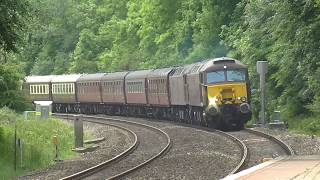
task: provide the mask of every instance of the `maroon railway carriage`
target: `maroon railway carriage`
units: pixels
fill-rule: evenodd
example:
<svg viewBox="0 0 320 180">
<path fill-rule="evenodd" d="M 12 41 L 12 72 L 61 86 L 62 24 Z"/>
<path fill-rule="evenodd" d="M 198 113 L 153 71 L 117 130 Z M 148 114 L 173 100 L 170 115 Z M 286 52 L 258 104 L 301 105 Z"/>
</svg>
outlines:
<svg viewBox="0 0 320 180">
<path fill-rule="evenodd" d="M 145 109 L 146 111 L 145 107 L 148 103 L 147 89 L 147 85 L 146 81 L 147 75 L 153 70 L 141 70 L 139 71 L 135 71 L 128 73 L 126 77 L 125 78 L 125 91 L 127 103 L 127 113 L 131 115 L 137 114 L 138 115 L 146 114 Z"/>
<path fill-rule="evenodd" d="M 101 80 L 101 90 L 103 106 L 103 112 L 107 114 L 124 114 L 124 105 L 126 104 L 125 87 L 125 79 L 126 75 L 130 72 L 115 72 L 113 73 L 109 73 L 103 76 Z"/>
<path fill-rule="evenodd" d="M 124 82 L 125 76 L 129 73 L 127 72 L 116 72 L 114 73 L 110 73 L 103 76 L 101 80 L 102 88 L 102 102 L 108 104 L 124 104 L 126 103 L 126 99 L 124 95 Z"/>
<path fill-rule="evenodd" d="M 169 108 L 171 103 L 170 101 L 169 80 L 169 76 L 170 76 L 174 73 L 175 69 L 173 68 L 166 68 L 162 69 L 158 69 L 154 70 L 147 75 L 147 84 L 148 94 L 147 92 L 149 106 L 148 111 L 151 115 L 155 117 L 170 118 L 171 113 Z"/>
<path fill-rule="evenodd" d="M 174 72 L 174 68 L 165 68 L 163 69 L 158 69 L 154 70 L 147 75 L 148 101 L 150 105 L 161 106 L 166 106 L 166 107 L 170 106 L 170 102 L 169 83 L 169 76 Z"/>
<path fill-rule="evenodd" d="M 98 73 L 94 74 L 86 74 L 81 76 L 77 81 L 77 99 L 79 103 L 81 112 L 92 113 L 97 113 L 99 109 L 99 105 L 102 101 L 101 92 L 101 78 L 106 74 L 104 73 Z"/>
</svg>

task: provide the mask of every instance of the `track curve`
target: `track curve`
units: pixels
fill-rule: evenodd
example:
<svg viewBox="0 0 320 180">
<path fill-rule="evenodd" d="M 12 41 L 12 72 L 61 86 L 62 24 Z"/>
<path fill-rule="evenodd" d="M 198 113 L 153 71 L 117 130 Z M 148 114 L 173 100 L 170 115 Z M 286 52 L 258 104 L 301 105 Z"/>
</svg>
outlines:
<svg viewBox="0 0 320 180">
<path fill-rule="evenodd" d="M 102 117 L 94 116 L 87 116 L 83 115 L 82 117 L 88 121 L 103 124 L 110 124 L 120 126 L 131 130 L 137 134 L 137 141 L 139 145 L 134 148 L 135 151 L 130 151 L 125 157 L 121 157 L 121 160 L 116 163 L 114 163 L 116 160 L 100 166 L 100 165 L 95 166 L 83 171 L 64 178 L 65 179 L 84 179 L 82 178 L 91 179 L 95 179 L 98 177 L 104 177 L 104 179 L 116 179 L 124 176 L 140 168 L 166 153 L 170 149 L 171 145 L 171 140 L 168 134 L 160 129 L 152 126 L 140 123 L 128 121 L 120 119 Z M 160 134 L 163 140 L 165 141 L 162 146 L 161 150 L 157 150 L 157 152 L 152 154 L 152 156 L 149 155 L 148 157 L 142 160 L 137 160 L 136 165 L 128 165 L 130 161 L 128 160 L 133 159 L 139 156 L 143 156 L 148 155 L 139 150 L 145 148 L 151 150 L 153 145 L 148 144 L 144 142 L 148 136 L 152 136 L 156 139 Z M 149 133 L 146 137 L 141 130 L 142 128 L 148 129 Z M 67 117 L 71 115 L 59 114 L 55 114 L 55 115 Z M 126 166 L 130 167 L 122 168 Z"/>
<path fill-rule="evenodd" d="M 294 155 L 292 148 L 281 140 L 269 134 L 259 131 L 251 129 L 240 130 L 242 131 L 232 132 L 228 132 L 228 134 L 230 134 L 236 137 L 241 140 L 248 150 L 248 154 L 241 167 L 239 170 L 234 172 L 235 173 L 246 168 L 251 167 L 258 164 L 262 162 L 267 158 L 267 159 L 280 157 L 281 156 L 289 156 Z"/>
<path fill-rule="evenodd" d="M 230 139 L 236 143 L 239 147 L 241 151 L 241 156 L 240 160 L 238 164 L 228 175 L 230 175 L 238 172 L 244 168 L 245 167 L 248 160 L 248 149 L 246 145 L 244 144 L 242 140 L 241 140 L 237 137 L 227 132 L 222 131 L 214 129 L 203 127 L 194 126 L 195 128 L 200 129 L 205 131 L 214 132 L 215 132 L 224 136 Z"/>
</svg>

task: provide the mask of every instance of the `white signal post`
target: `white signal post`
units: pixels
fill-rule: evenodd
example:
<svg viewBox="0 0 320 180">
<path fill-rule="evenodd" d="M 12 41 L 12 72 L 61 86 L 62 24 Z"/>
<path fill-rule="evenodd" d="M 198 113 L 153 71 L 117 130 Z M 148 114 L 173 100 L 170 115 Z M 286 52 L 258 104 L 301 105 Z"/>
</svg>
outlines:
<svg viewBox="0 0 320 180">
<path fill-rule="evenodd" d="M 265 123 L 265 103 L 266 105 L 265 96 L 265 76 L 268 71 L 268 62 L 266 61 L 257 61 L 257 72 L 259 73 L 260 77 L 260 85 L 261 99 L 260 104 L 261 102 L 260 120 L 260 124 L 264 125 Z"/>
</svg>

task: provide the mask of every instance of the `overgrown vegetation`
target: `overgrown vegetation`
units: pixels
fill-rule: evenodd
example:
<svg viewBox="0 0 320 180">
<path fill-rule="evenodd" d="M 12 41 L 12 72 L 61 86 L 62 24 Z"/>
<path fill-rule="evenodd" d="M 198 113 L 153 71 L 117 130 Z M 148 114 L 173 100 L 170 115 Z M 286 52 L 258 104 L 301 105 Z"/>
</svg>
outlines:
<svg viewBox="0 0 320 180">
<path fill-rule="evenodd" d="M 228 25 L 223 27 L 223 31 L 222 35 L 229 46 L 233 47 L 232 55 L 246 62 L 250 66 L 253 83 L 253 87 L 257 87 L 258 82 L 255 67 L 256 61 L 261 60 L 265 60 L 269 62 L 268 83 L 268 107 L 270 112 L 280 106 L 279 110 L 285 113 L 285 120 L 301 114 L 308 115 L 314 110 L 320 108 L 318 101 L 319 97 L 320 87 L 319 75 L 320 69 L 319 59 L 320 55 L 320 1 L 316 0 L 303 0 L 299 1 L 287 0 L 276 0 L 271 2 L 267 1 L 244 1 L 238 4 L 233 14 L 233 21 Z"/>
<path fill-rule="evenodd" d="M 297 117 L 288 119 L 287 120 L 289 124 L 289 130 L 298 133 L 312 135 L 320 136 L 320 117 L 319 115 L 309 116 L 304 116 L 302 115 Z"/>
<path fill-rule="evenodd" d="M 33 119 L 33 120 L 24 121 L 20 115 L 7 108 L 1 108 L 0 113 L 0 179 L 11 179 L 19 175 L 21 175 L 36 169 L 43 168 L 53 163 L 55 156 L 55 147 L 52 142 L 53 136 L 58 136 L 60 141 L 59 149 L 61 158 L 65 159 L 77 155 L 71 151 L 74 142 L 73 129 L 69 124 L 55 119 L 39 121 Z M 17 172 L 14 171 L 14 141 L 15 123 L 17 128 L 17 138 L 22 140 L 23 144 L 22 159 L 22 165 L 21 162 L 20 150 L 17 146 Z"/>
</svg>

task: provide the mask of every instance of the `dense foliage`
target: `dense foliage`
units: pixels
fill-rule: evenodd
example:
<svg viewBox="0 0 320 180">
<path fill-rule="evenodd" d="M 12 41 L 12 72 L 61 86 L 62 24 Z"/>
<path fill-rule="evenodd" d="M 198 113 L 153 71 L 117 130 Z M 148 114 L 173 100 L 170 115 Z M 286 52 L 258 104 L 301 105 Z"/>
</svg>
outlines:
<svg viewBox="0 0 320 180">
<path fill-rule="evenodd" d="M 13 52 L 18 52 L 20 40 L 21 40 L 23 36 L 19 36 L 19 34 L 23 33 L 23 29 L 25 26 L 25 21 L 28 17 L 28 13 L 29 3 L 26 1 L 2 0 L 0 3 L 0 107 L 7 106 L 14 109 L 18 110 L 22 110 L 26 108 L 25 99 L 21 90 L 21 80 L 23 76 L 23 69 L 20 63 L 16 63 Z"/>
<path fill-rule="evenodd" d="M 230 20 L 234 8 L 239 1 L 221 1 L 217 0 L 211 1 L 178 0 L 174 1 L 164 0 L 134 0 L 130 1 L 124 0 L 81 0 L 77 2 L 70 0 L 46 0 L 42 1 L 31 0 L 33 20 L 28 25 L 28 32 L 24 33 L 25 41 L 17 58 L 26 63 L 26 73 L 39 74 L 59 74 L 67 72 L 87 72 L 129 70 L 140 68 L 160 67 L 197 61 L 211 57 L 225 56 L 228 51 L 222 40 L 219 36 L 222 25 L 227 25 Z"/>
<path fill-rule="evenodd" d="M 9 51 L 13 51 L 17 49 L 16 44 L 19 38 L 18 34 L 22 27 L 24 23 L 22 17 L 28 15 L 28 4 L 26 1 L 6 0 L 1 0 L 0 7 L 0 56 L 1 54 L 0 58 L 4 58 L 2 53 Z"/>
<path fill-rule="evenodd" d="M 23 66 L 25 74 L 41 74 L 85 73 L 126 70 L 171 66 L 199 61 L 208 58 L 223 56 L 227 55 L 241 60 L 248 64 L 251 72 L 253 88 L 258 89 L 257 77 L 255 66 L 257 60 L 265 60 L 269 61 L 268 86 L 268 106 L 269 112 L 278 107 L 289 116 L 300 114 L 307 114 L 318 110 L 320 106 L 320 66 L 318 62 L 320 45 L 320 0 L 275 0 L 271 1 L 261 0 L 171 0 L 81 0 L 77 1 L 67 0 L 28 0 L 29 17 L 23 31 L 12 31 L 23 40 L 17 46 L 18 53 L 8 55 L 9 62 L 18 64 Z M 25 8 L 19 8 L 16 14 L 20 17 Z M 5 4 L 1 4 L 1 8 L 12 8 Z M 14 27 L 22 21 L 13 21 Z M 255 108 L 255 117 L 259 109 Z M 255 107 L 260 103 L 254 101 Z M 6 43 L 0 38 L 1 44 Z M 258 93 L 253 96 L 258 98 Z"/>
<path fill-rule="evenodd" d="M 223 36 L 226 41 L 234 49 L 233 55 L 246 62 L 254 73 L 256 60 L 267 60 L 269 63 L 268 84 L 269 100 L 269 108 L 275 108 L 280 105 L 289 116 L 293 116 L 302 113 L 306 114 L 311 110 L 319 111 L 320 89 L 320 68 L 319 63 L 320 51 L 320 1 L 314 0 L 302 0 L 298 1 L 292 0 L 277 0 L 273 1 L 244 1 L 238 4 L 233 16 L 233 21 L 226 27 L 224 27 Z"/>
</svg>

